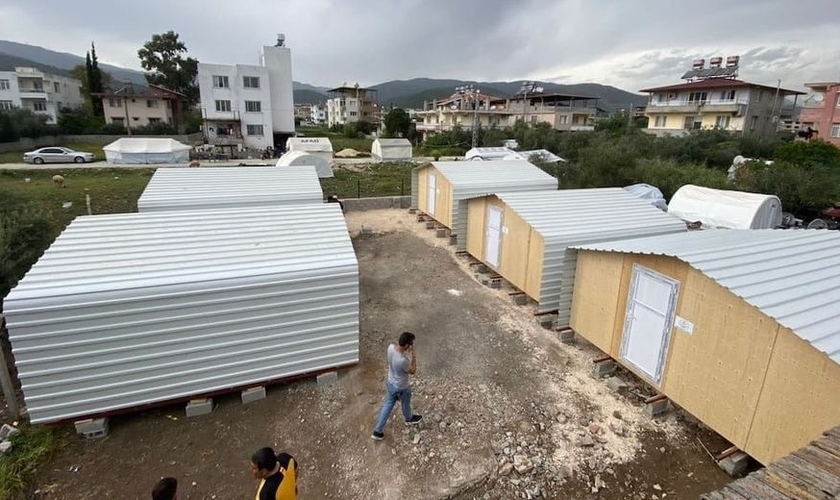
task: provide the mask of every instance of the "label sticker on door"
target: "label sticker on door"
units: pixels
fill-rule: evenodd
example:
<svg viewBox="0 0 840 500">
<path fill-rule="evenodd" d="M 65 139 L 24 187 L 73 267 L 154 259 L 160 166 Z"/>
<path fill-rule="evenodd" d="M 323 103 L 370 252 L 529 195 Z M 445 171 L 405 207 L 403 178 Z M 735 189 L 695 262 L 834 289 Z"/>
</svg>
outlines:
<svg viewBox="0 0 840 500">
<path fill-rule="evenodd" d="M 679 316 L 675 316 L 675 327 L 684 332 L 691 335 L 693 334 L 694 324 L 688 320 Z"/>
<path fill-rule="evenodd" d="M 502 234 L 506 235 L 508 234 L 508 230 L 507 226 L 502 226 Z"/>
</svg>

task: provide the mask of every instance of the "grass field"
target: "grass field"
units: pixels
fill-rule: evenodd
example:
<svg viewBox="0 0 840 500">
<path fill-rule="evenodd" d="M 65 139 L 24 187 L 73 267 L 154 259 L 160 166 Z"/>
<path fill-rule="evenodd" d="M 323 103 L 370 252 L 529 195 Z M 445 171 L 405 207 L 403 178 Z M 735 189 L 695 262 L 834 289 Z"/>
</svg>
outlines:
<svg viewBox="0 0 840 500">
<path fill-rule="evenodd" d="M 336 170 L 334 178 L 321 179 L 321 186 L 326 196 L 336 194 L 341 198 L 373 197 L 386 196 L 409 195 L 411 190 L 411 169 L 416 167 L 416 164 L 406 163 L 382 163 L 343 167 Z"/>
<path fill-rule="evenodd" d="M 105 142 L 91 142 L 69 143 L 56 143 L 54 146 L 66 147 L 74 150 L 93 153 L 97 161 L 105 159 L 104 153 L 101 148 L 112 140 Z M 39 149 L 41 147 L 34 147 L 12 152 L 0 153 L 0 164 L 7 163 L 23 163 L 22 159 L 23 153 Z"/>
</svg>

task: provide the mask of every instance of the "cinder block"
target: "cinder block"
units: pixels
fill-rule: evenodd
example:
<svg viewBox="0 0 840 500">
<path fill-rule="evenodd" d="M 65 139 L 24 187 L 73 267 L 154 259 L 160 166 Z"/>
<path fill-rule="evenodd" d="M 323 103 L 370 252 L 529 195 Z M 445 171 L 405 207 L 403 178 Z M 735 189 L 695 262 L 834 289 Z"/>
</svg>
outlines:
<svg viewBox="0 0 840 500">
<path fill-rule="evenodd" d="M 265 399 L 266 395 L 265 386 L 260 386 L 245 390 L 241 392 L 241 399 L 243 404 L 246 404 L 263 399 Z"/>
<path fill-rule="evenodd" d="M 338 373 L 335 371 L 326 372 L 318 375 L 316 379 L 317 384 L 322 386 L 332 384 L 338 380 Z"/>
<path fill-rule="evenodd" d="M 186 417 L 193 417 L 212 413 L 214 406 L 213 398 L 206 398 L 204 399 L 199 399 L 191 400 L 186 406 Z"/>
<path fill-rule="evenodd" d="M 669 400 L 665 399 L 660 400 L 649 403 L 647 403 L 644 408 L 644 413 L 650 418 L 655 418 L 664 414 L 668 412 L 670 408 Z"/>
<path fill-rule="evenodd" d="M 77 433 L 84 435 L 88 439 L 95 439 L 104 437 L 107 435 L 109 428 L 108 420 L 104 418 L 97 419 L 88 419 L 74 422 Z"/>
<path fill-rule="evenodd" d="M 538 317 L 538 320 L 541 326 L 546 329 L 552 329 L 556 318 L 556 316 L 552 314 L 545 314 Z"/>
<path fill-rule="evenodd" d="M 519 293 L 511 296 L 512 301 L 517 305 L 525 305 L 527 302 L 527 296 L 523 293 Z"/>
<path fill-rule="evenodd" d="M 616 369 L 616 365 L 614 360 L 606 360 L 604 361 L 600 361 L 594 364 L 593 369 L 593 376 L 596 378 L 603 378 L 612 375 Z"/>
<path fill-rule="evenodd" d="M 607 381 L 607 386 L 613 391 L 618 393 L 622 393 L 627 390 L 628 384 L 618 377 L 612 375 Z"/>
<path fill-rule="evenodd" d="M 16 427 L 7 424 L 3 424 L 0 428 L 0 441 L 7 440 L 12 436 L 20 432 Z"/>
<path fill-rule="evenodd" d="M 417 221 L 419 222 L 423 222 L 427 220 L 426 216 L 423 214 L 418 214 L 417 217 Z"/>
<path fill-rule="evenodd" d="M 502 281 L 501 278 L 491 278 L 490 281 L 489 286 L 492 288 L 497 289 L 501 288 Z"/>
<path fill-rule="evenodd" d="M 746 453 L 739 451 L 732 455 L 718 462 L 719 466 L 732 477 L 737 477 L 743 475 L 746 471 L 750 458 Z"/>
<path fill-rule="evenodd" d="M 437 224 L 435 221 L 427 221 L 426 224 L 426 229 L 435 229 Z"/>
<path fill-rule="evenodd" d="M 564 330 L 559 333 L 560 341 L 565 344 L 572 344 L 576 342 L 576 335 L 574 331 L 569 329 L 570 330 Z"/>
<path fill-rule="evenodd" d="M 485 273 L 489 272 L 489 268 L 484 264 L 480 264 L 476 266 L 476 272 L 481 273 Z"/>
<path fill-rule="evenodd" d="M 417 208 L 409 208 L 408 212 L 410 213 L 408 214 L 416 214 L 417 212 Z"/>
<path fill-rule="evenodd" d="M 457 235 L 453 234 L 450 234 L 449 239 L 449 245 L 452 246 L 456 246 L 457 244 Z"/>
<path fill-rule="evenodd" d="M 447 230 L 444 228 L 438 228 L 436 232 L 436 236 L 439 238 L 446 238 L 447 234 Z"/>
</svg>

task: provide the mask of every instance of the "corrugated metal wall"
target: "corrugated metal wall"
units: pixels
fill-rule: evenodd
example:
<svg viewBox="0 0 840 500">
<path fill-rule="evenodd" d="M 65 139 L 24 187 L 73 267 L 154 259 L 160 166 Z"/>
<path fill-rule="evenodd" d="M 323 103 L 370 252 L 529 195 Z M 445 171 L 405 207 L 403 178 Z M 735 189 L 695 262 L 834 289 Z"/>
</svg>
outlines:
<svg viewBox="0 0 840 500">
<path fill-rule="evenodd" d="M 143 193 L 138 200 L 138 212 L 265 206 L 311 203 L 323 203 L 323 195 L 315 166 L 277 167 L 225 167 L 203 168 L 159 168 L 152 177 Z"/>
<path fill-rule="evenodd" d="M 4 300 L 8 328 L 26 404 L 33 423 L 57 421 L 232 388 L 359 362 L 359 296 L 358 265 L 340 208 L 334 204 L 316 205 L 77 217 Z"/>
</svg>

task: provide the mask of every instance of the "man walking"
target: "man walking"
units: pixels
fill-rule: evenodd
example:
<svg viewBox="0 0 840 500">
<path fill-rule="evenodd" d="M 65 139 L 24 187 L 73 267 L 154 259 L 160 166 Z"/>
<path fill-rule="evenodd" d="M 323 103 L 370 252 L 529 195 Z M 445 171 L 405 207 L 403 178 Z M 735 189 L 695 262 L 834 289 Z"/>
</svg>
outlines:
<svg viewBox="0 0 840 500">
<path fill-rule="evenodd" d="M 260 449 L 252 455 L 250 465 L 251 472 L 255 478 L 260 480 L 255 499 L 260 500 L 295 500 L 297 496 L 297 464 L 295 459 L 287 453 L 276 455 L 273 449 L 269 447 Z"/>
<path fill-rule="evenodd" d="M 403 332 L 399 338 L 397 345 L 391 344 L 387 348 L 388 375 L 386 381 L 386 396 L 376 424 L 372 434 L 373 439 L 381 441 L 384 437 L 384 428 L 398 399 L 401 403 L 402 411 L 406 425 L 416 425 L 422 421 L 422 416 L 413 413 L 411 406 L 411 392 L 409 376 L 416 374 L 416 352 L 414 348 L 415 335 L 410 332 Z"/>
</svg>

